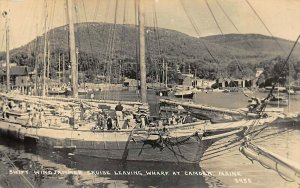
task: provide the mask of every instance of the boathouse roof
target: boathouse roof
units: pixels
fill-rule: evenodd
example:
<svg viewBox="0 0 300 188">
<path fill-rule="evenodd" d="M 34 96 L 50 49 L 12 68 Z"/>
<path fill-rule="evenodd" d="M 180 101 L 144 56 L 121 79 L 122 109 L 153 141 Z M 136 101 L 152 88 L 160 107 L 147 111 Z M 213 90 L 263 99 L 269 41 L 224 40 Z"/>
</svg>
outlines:
<svg viewBox="0 0 300 188">
<path fill-rule="evenodd" d="M 30 67 L 26 66 L 14 66 L 10 67 L 10 75 L 13 76 L 23 76 L 31 74 L 33 74 L 33 70 Z M 0 76 L 2 76 L 6 75 L 6 68 L 4 67 L 3 66 L 0 70 Z"/>
</svg>

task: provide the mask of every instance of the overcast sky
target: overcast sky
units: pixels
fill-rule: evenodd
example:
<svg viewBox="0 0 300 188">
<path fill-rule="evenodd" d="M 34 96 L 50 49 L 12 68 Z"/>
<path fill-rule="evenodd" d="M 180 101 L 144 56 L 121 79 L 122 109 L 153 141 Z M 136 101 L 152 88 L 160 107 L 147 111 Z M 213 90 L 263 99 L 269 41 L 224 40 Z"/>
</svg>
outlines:
<svg viewBox="0 0 300 188">
<path fill-rule="evenodd" d="M 216 24 L 204 0 L 142 0 L 145 8 L 145 21 L 147 26 L 153 26 L 153 13 L 156 12 L 157 16 L 158 27 L 166 28 L 176 30 L 192 36 L 198 36 L 193 28 L 193 26 L 187 16 L 187 14 L 191 17 L 192 21 L 199 29 L 201 36 L 220 34 L 220 30 Z M 37 36 L 42 34 L 44 30 L 45 20 L 45 4 L 44 0 L 0 0 L 0 11 L 9 10 L 10 28 L 10 50 L 25 44 Z M 295 40 L 300 33 L 300 0 L 248 0 L 269 29 L 275 36 L 291 40 Z M 257 33 L 270 35 L 245 0 L 207 0 L 223 33 L 238 33 L 234 26 L 224 14 L 219 5 L 221 6 L 241 33 Z M 88 21 L 103 22 L 113 22 L 116 8 L 117 6 L 117 23 L 135 24 L 135 11 L 134 0 L 118 0 L 118 5 L 116 6 L 117 0 L 74 0 L 75 7 L 73 15 L 76 22 L 84 22 Z M 47 29 L 49 29 L 66 24 L 66 19 L 65 0 L 46 0 L 47 4 Z M 1 15 L 0 20 L 0 50 L 5 49 L 5 20 Z"/>
</svg>

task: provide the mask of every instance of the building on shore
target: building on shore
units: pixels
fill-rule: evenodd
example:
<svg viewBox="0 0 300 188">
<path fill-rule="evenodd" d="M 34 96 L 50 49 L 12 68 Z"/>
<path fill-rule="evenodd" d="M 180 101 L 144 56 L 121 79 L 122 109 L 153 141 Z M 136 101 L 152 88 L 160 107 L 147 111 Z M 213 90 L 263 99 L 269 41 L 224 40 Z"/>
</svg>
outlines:
<svg viewBox="0 0 300 188">
<path fill-rule="evenodd" d="M 135 79 L 125 78 L 123 82 L 123 86 L 128 87 L 138 87 L 140 83 L 140 81 Z"/>
<path fill-rule="evenodd" d="M 201 89 L 207 89 L 212 87 L 212 85 L 217 81 L 213 80 L 205 79 L 201 79 L 197 77 L 195 77 L 191 74 L 182 74 L 183 78 L 182 85 L 185 86 L 190 86 L 194 88 Z"/>
<path fill-rule="evenodd" d="M 19 66 L 15 64 L 11 63 L 10 66 L 10 84 L 11 90 L 18 90 L 22 93 L 26 93 L 26 94 L 32 90 L 34 85 L 34 77 L 35 73 L 34 73 L 33 69 L 27 66 Z M 1 89 L 6 89 L 6 68 L 5 64 L 1 64 L 0 69 L 0 77 Z"/>
<path fill-rule="evenodd" d="M 242 88 L 247 87 L 253 87 L 253 80 L 251 79 L 230 79 L 226 78 L 224 79 L 218 79 L 217 82 L 216 82 L 219 88 L 234 87 L 238 87 Z"/>
</svg>

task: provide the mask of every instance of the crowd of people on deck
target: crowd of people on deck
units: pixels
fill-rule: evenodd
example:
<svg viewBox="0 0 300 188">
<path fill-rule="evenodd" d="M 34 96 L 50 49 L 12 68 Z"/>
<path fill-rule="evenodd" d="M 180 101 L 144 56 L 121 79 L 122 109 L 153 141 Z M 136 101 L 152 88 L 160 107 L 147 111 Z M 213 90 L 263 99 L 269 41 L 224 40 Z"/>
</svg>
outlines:
<svg viewBox="0 0 300 188">
<path fill-rule="evenodd" d="M 115 108 L 115 116 L 107 115 L 109 114 L 104 111 L 102 111 L 98 113 L 97 118 L 97 123 L 93 130 L 112 130 L 131 129 L 135 128 L 142 129 L 146 127 L 151 127 L 167 125 L 175 125 L 182 124 L 191 123 L 195 121 L 195 117 L 194 119 L 188 111 L 188 115 L 182 115 L 173 113 L 169 114 L 169 116 L 159 120 L 155 121 L 151 118 L 147 112 L 147 109 L 143 108 L 144 107 L 139 108 L 137 112 L 135 113 L 124 111 L 124 107 L 119 102 L 118 104 Z"/>
<path fill-rule="evenodd" d="M 33 103 L 30 107 L 27 103 L 24 102 L 16 103 L 14 101 L 5 99 L 2 99 L 1 109 L 2 115 L 1 117 L 4 119 L 9 119 L 12 112 L 14 112 L 14 114 L 19 114 L 19 115 L 27 113 L 28 117 L 26 121 L 26 126 L 30 126 L 29 127 L 33 126 L 40 127 L 44 126 L 45 122 L 45 115 L 44 108 L 40 105 L 33 105 Z"/>
<path fill-rule="evenodd" d="M 91 121 L 95 122 L 95 126 L 92 129 L 92 131 L 101 130 L 119 130 L 139 128 L 140 129 L 147 127 L 182 124 L 195 122 L 190 113 L 184 116 L 179 114 L 172 113 L 166 117 L 162 120 L 158 120 L 154 122 L 150 117 L 146 107 L 140 107 L 137 112 L 130 112 L 124 109 L 123 105 L 119 102 L 115 107 L 115 109 L 110 111 L 108 110 L 100 109 L 96 112 L 92 110 L 87 108 L 81 103 L 79 109 L 79 117 L 77 117 L 77 111 L 75 107 L 71 108 L 70 118 L 68 122 L 74 129 L 78 129 L 78 125 L 75 125 L 75 119 L 81 121 Z M 23 126 L 29 127 L 33 127 L 54 126 L 60 122 L 56 121 L 49 121 L 47 116 L 45 107 L 41 104 L 36 104 L 17 101 L 16 104 L 13 100 L 9 100 L 6 98 L 2 98 L 1 109 L 3 119 L 9 119 L 9 117 L 12 112 L 22 114 L 26 114 L 27 119 Z M 52 110 L 56 112 L 51 116 L 62 115 L 58 114 L 57 110 Z"/>
<path fill-rule="evenodd" d="M 118 103 L 115 108 L 115 113 L 112 113 L 108 111 L 102 110 L 101 109 L 97 115 L 97 119 L 96 126 L 92 129 L 95 130 L 119 130 L 124 129 L 143 128 L 149 125 L 149 117 L 147 113 L 146 113 L 144 109 L 139 109 L 137 113 L 135 113 L 129 112 L 124 110 L 124 108 L 121 103 Z"/>
</svg>

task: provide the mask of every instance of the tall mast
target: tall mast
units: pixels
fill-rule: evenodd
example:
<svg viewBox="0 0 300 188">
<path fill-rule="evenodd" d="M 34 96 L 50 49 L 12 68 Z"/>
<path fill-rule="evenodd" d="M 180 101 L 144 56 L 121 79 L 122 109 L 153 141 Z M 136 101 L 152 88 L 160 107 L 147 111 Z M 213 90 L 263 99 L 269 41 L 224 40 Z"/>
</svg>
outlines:
<svg viewBox="0 0 300 188">
<path fill-rule="evenodd" d="M 43 57 L 44 55 L 43 60 L 43 75 L 42 92 L 42 93 L 43 98 L 46 94 L 46 67 L 47 69 L 46 64 L 47 48 L 47 19 L 48 15 L 47 10 L 47 1 L 45 0 L 45 16 L 44 33 L 44 52 Z"/>
<path fill-rule="evenodd" d="M 49 40 L 47 44 L 48 44 L 47 60 L 47 78 L 50 79 L 50 63 L 51 65 L 50 58 L 50 42 Z"/>
<path fill-rule="evenodd" d="M 139 23 L 139 56 L 140 72 L 141 90 L 141 102 L 144 103 L 142 104 L 147 103 L 147 97 L 146 78 L 146 73 L 145 54 L 145 40 L 144 21 L 144 11 L 142 3 L 142 0 L 138 0 L 139 4 L 139 17 L 138 15 Z"/>
<path fill-rule="evenodd" d="M 63 74 L 62 77 L 63 77 L 62 80 L 64 85 L 66 83 L 65 76 L 65 57 L 63 52 L 62 57 L 62 70 L 63 68 L 62 73 Z"/>
<path fill-rule="evenodd" d="M 72 96 L 75 98 L 79 97 L 78 96 L 78 86 L 77 67 L 75 43 L 75 37 L 74 28 L 73 17 L 72 13 L 74 8 L 73 7 L 73 0 L 67 0 L 68 17 L 69 25 L 69 46 L 70 54 L 69 52 L 71 67 L 71 76 L 72 92 Z"/>
<path fill-rule="evenodd" d="M 166 66 L 165 75 L 165 86 L 167 89 L 168 85 L 168 62 L 166 62 Z"/>
<path fill-rule="evenodd" d="M 60 87 L 61 77 L 61 60 L 60 53 L 59 51 L 58 58 L 58 71 L 59 75 L 58 73 L 59 78 L 58 81 Z"/>
<path fill-rule="evenodd" d="M 6 79 L 7 81 L 6 86 L 7 92 L 10 92 L 10 64 L 9 60 L 10 62 L 9 47 L 9 27 L 8 18 L 8 14 L 5 10 L 2 14 L 3 16 L 6 20 Z"/>
<path fill-rule="evenodd" d="M 163 57 L 162 62 L 162 82 L 164 85 L 165 81 L 165 62 Z"/>
<path fill-rule="evenodd" d="M 35 75 L 34 80 L 34 90 L 33 88 L 34 95 L 38 95 L 37 91 L 38 89 L 37 90 L 38 86 L 38 76 L 37 72 L 39 59 L 38 61 L 38 48 L 39 42 L 38 38 L 39 40 L 38 36 L 36 39 L 35 60 L 34 75 Z M 38 32 L 37 31 L 38 26 L 36 22 L 36 36 Z"/>
</svg>

